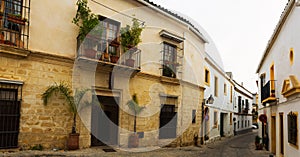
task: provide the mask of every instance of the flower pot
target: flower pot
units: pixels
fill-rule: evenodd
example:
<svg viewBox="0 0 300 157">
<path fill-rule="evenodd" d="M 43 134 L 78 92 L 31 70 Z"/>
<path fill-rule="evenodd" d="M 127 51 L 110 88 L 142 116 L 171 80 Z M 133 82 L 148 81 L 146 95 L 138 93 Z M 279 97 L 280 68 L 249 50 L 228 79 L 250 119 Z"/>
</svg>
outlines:
<svg viewBox="0 0 300 157">
<path fill-rule="evenodd" d="M 7 18 L 8 20 L 9 21 L 13 23 L 20 24 L 20 25 L 24 25 L 26 21 L 27 20 L 20 18 L 22 17 L 18 17 L 13 15 L 8 14 Z"/>
<path fill-rule="evenodd" d="M 104 59 L 107 59 L 105 60 L 109 59 L 109 54 L 107 53 L 102 54 L 104 55 Z"/>
<path fill-rule="evenodd" d="M 77 133 L 70 133 L 69 136 L 67 143 L 67 146 L 68 150 L 75 150 L 79 149 L 79 135 L 81 134 Z"/>
<path fill-rule="evenodd" d="M 113 63 L 117 63 L 119 58 L 118 56 L 110 56 L 111 62 Z"/>
<path fill-rule="evenodd" d="M 133 59 L 127 59 L 126 61 L 126 65 L 132 67 L 134 67 L 135 60 Z"/>
<path fill-rule="evenodd" d="M 93 49 L 85 49 L 84 52 L 84 56 L 90 58 L 95 59 L 97 51 Z"/>
<path fill-rule="evenodd" d="M 138 134 L 134 133 L 135 134 L 132 134 L 129 136 L 128 145 L 129 148 L 137 148 L 139 144 L 139 139 Z"/>
</svg>

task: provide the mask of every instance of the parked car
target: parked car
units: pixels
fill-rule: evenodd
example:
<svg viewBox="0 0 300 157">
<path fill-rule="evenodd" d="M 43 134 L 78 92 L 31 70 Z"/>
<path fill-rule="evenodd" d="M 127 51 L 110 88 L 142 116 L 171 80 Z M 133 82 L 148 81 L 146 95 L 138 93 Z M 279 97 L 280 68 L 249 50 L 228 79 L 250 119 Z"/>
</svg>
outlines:
<svg viewBox="0 0 300 157">
<path fill-rule="evenodd" d="M 252 124 L 252 129 L 258 129 L 258 127 L 257 126 Z"/>
<path fill-rule="evenodd" d="M 257 123 L 253 123 L 252 125 L 252 129 L 258 129 L 258 124 Z"/>
</svg>

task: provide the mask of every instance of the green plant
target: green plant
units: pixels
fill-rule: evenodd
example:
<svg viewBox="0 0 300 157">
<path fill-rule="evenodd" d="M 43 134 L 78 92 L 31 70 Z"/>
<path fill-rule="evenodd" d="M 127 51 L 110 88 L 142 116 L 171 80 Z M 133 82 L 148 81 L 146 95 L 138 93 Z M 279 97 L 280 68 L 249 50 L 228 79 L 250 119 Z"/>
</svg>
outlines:
<svg viewBox="0 0 300 157">
<path fill-rule="evenodd" d="M 204 138 L 205 141 L 209 140 L 209 136 L 207 135 L 205 135 Z"/>
<path fill-rule="evenodd" d="M 75 16 L 72 21 L 72 23 L 73 23 L 79 27 L 79 32 L 78 36 L 80 41 L 84 41 L 83 40 L 88 33 L 94 29 L 94 33 L 98 33 L 100 37 L 101 35 L 102 30 L 101 27 L 97 25 L 99 25 L 99 21 L 97 16 L 91 12 L 90 8 L 87 5 L 87 0 L 78 0 L 76 4 L 78 8 Z"/>
<path fill-rule="evenodd" d="M 257 135 L 255 138 L 255 143 L 258 144 L 259 144 L 262 138 L 261 137 Z"/>
<path fill-rule="evenodd" d="M 142 41 L 140 37 L 142 32 L 144 28 L 145 27 L 140 26 L 140 24 L 136 18 L 133 18 L 132 22 L 132 26 L 126 25 L 126 26 L 121 28 L 120 30 L 121 36 L 121 44 L 125 53 L 128 49 L 128 47 L 134 47 L 136 46 Z"/>
<path fill-rule="evenodd" d="M 133 111 L 134 115 L 134 133 L 136 133 L 136 121 L 137 115 L 145 108 L 140 106 L 139 107 L 137 96 L 135 93 L 132 97 L 132 100 L 129 100 L 127 103 L 128 107 Z"/>
<path fill-rule="evenodd" d="M 62 82 L 58 84 L 56 83 L 53 85 L 49 86 L 46 90 L 42 95 L 42 98 L 44 105 L 47 105 L 49 101 L 49 100 L 53 95 L 54 94 L 59 94 L 63 96 L 67 102 L 67 103 L 70 107 L 70 111 L 72 112 L 73 116 L 73 122 L 72 129 L 72 133 L 76 133 L 76 122 L 77 110 L 79 110 L 79 106 L 81 102 L 82 99 L 88 90 L 89 89 L 77 90 L 76 89 L 74 96 L 72 95 L 72 91 L 71 89 L 66 83 Z M 84 102 L 84 104 L 88 104 L 88 102 Z"/>
<path fill-rule="evenodd" d="M 43 150 L 43 146 L 40 144 L 36 144 L 38 145 L 34 145 L 33 147 L 30 147 L 30 150 L 37 150 L 42 151 Z"/>
</svg>

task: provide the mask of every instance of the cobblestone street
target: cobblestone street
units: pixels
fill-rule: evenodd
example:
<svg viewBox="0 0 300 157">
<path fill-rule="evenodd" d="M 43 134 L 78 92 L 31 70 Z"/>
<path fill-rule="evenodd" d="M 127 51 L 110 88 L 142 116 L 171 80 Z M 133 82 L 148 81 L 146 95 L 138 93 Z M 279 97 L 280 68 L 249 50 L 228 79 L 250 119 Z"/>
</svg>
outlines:
<svg viewBox="0 0 300 157">
<path fill-rule="evenodd" d="M 37 156 L 42 156 L 46 157 L 49 156 L 53 157 L 58 156 L 64 156 L 99 157 L 97 156 L 106 157 L 117 157 L 121 156 L 140 157 L 159 157 L 157 156 L 166 157 L 180 157 L 184 156 L 189 157 L 241 157 L 241 156 L 246 157 L 268 157 L 270 153 L 264 150 L 255 150 L 254 142 L 254 138 L 257 133 L 257 129 L 256 131 L 242 135 L 235 136 L 230 138 L 223 138 L 212 143 L 198 147 L 192 147 L 194 146 L 189 147 L 171 148 L 163 148 L 148 152 L 144 152 L 135 153 L 126 151 L 116 150 L 118 152 L 104 152 L 102 147 L 85 149 L 81 150 L 73 151 L 23 151 L 11 153 L 4 153 L 0 155 L 1 156 L 9 157 L 8 156 L 15 157 L 24 156 L 22 157 Z M 145 147 L 145 151 L 148 149 Z"/>
</svg>

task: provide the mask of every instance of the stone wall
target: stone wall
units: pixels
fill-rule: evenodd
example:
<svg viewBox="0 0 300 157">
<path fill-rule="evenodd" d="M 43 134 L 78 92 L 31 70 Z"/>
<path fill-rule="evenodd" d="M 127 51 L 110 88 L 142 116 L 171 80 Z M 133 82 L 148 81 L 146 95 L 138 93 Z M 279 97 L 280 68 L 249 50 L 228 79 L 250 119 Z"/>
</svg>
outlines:
<svg viewBox="0 0 300 157">
<path fill-rule="evenodd" d="M 68 106 L 61 96 L 58 95 L 53 97 L 47 106 L 43 105 L 41 98 L 41 95 L 50 84 L 51 86 L 55 82 L 59 82 L 63 81 L 71 85 L 71 78 L 72 74 L 73 60 L 65 57 L 45 55 L 38 53 L 31 52 L 27 57 L 21 57 L 14 55 L 0 53 L 0 79 L 23 81 L 21 109 L 19 141 L 19 147 L 23 149 L 29 149 L 34 146 L 40 144 L 47 149 L 57 148 L 64 149 L 66 145 L 67 135 L 71 132 L 72 120 L 72 115 Z M 77 127 L 79 128 L 83 130 L 82 127 Z"/>
</svg>

